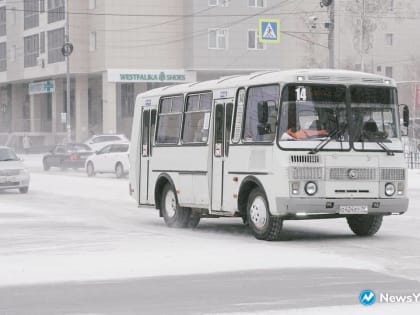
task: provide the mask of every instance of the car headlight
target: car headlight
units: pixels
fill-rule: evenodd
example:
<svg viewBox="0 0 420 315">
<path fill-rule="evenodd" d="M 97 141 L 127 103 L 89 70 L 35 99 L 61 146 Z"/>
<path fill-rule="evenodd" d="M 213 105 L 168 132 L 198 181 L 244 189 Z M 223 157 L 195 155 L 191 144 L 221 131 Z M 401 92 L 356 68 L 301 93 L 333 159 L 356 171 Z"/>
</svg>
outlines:
<svg viewBox="0 0 420 315">
<path fill-rule="evenodd" d="M 27 169 L 21 169 L 19 172 L 20 175 L 28 175 L 29 173 Z"/>
<path fill-rule="evenodd" d="M 315 194 L 317 191 L 317 186 L 315 182 L 308 182 L 305 184 L 305 188 L 304 188 L 306 193 L 311 196 Z"/>
<path fill-rule="evenodd" d="M 388 182 L 385 186 L 385 192 L 386 196 L 393 196 L 395 193 L 396 189 L 394 185 L 395 184 L 389 183 Z"/>
</svg>

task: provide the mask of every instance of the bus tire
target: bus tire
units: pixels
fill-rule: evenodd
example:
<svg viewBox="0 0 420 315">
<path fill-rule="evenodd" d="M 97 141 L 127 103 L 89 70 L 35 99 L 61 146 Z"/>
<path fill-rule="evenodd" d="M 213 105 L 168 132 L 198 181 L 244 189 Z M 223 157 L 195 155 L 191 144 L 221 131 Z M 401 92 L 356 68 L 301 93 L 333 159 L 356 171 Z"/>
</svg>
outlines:
<svg viewBox="0 0 420 315">
<path fill-rule="evenodd" d="M 257 187 L 252 190 L 249 196 L 247 206 L 247 215 L 249 227 L 251 228 L 253 234 L 257 239 L 271 241 L 278 240 L 282 229 L 283 221 L 280 217 L 275 217 L 270 214 L 267 200 L 263 191 L 261 188 Z"/>
<path fill-rule="evenodd" d="M 176 193 L 173 187 L 168 182 L 163 189 L 162 193 L 162 197 L 160 205 L 161 205 L 161 211 L 165 222 L 168 227 L 184 228 L 188 226 L 189 221 L 191 214 L 191 209 L 189 208 L 180 207 L 177 200 Z"/>
<path fill-rule="evenodd" d="M 193 211 L 191 211 L 191 215 L 190 215 L 188 223 L 188 227 L 193 229 L 197 227 L 200 221 L 201 217 L 200 213 Z"/>
<path fill-rule="evenodd" d="M 353 233 L 359 236 L 371 236 L 378 232 L 382 224 L 383 219 L 383 215 L 353 215 L 348 217 L 347 218 L 347 222 L 349 226 Z"/>
</svg>

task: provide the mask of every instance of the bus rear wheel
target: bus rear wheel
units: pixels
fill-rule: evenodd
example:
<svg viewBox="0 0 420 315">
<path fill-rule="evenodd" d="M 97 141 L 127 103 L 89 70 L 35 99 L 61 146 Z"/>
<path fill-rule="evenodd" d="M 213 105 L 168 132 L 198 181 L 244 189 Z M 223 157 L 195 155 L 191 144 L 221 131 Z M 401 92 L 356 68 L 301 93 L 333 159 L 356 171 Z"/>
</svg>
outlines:
<svg viewBox="0 0 420 315">
<path fill-rule="evenodd" d="M 361 236 L 371 236 L 378 232 L 382 224 L 383 219 L 383 215 L 355 215 L 347 217 L 347 222 L 350 228 L 356 235 Z"/>
<path fill-rule="evenodd" d="M 267 200 L 263 191 L 259 188 L 254 188 L 251 192 L 248 199 L 247 208 L 247 213 L 248 223 L 254 235 L 257 239 L 271 241 L 278 240 L 282 229 L 283 221 L 281 218 L 273 216 L 270 214 Z"/>
<path fill-rule="evenodd" d="M 166 184 L 162 192 L 161 207 L 162 214 L 165 222 L 168 227 L 186 228 L 188 225 L 191 214 L 191 209 L 182 207 L 179 206 L 174 188 L 170 184 Z"/>
</svg>

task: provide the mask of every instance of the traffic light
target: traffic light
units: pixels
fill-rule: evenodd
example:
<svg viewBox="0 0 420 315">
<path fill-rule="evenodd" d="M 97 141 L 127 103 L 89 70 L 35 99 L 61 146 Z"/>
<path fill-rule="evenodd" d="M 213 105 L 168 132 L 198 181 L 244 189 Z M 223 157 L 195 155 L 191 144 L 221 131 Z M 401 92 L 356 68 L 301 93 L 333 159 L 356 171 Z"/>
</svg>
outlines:
<svg viewBox="0 0 420 315">
<path fill-rule="evenodd" d="M 321 0 L 320 5 L 321 7 L 325 7 L 323 6 L 327 7 L 331 5 L 333 1 L 334 0 Z"/>
</svg>

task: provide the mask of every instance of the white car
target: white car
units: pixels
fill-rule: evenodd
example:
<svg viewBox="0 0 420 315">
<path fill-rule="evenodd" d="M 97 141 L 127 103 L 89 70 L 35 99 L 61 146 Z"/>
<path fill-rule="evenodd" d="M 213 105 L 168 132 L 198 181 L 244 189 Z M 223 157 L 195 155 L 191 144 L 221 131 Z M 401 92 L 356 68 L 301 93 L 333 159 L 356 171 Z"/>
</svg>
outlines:
<svg viewBox="0 0 420 315">
<path fill-rule="evenodd" d="M 0 190 L 11 189 L 18 189 L 22 193 L 27 193 L 28 191 L 30 179 L 29 171 L 27 169 L 23 164 L 21 159 L 19 159 L 13 149 L 8 147 L 0 146 Z"/>
<path fill-rule="evenodd" d="M 125 135 L 121 134 L 105 134 L 101 135 L 95 135 L 90 138 L 87 141 L 83 142 L 88 145 L 94 151 L 98 151 L 110 144 L 119 143 L 125 143 L 129 142 Z"/>
<path fill-rule="evenodd" d="M 129 168 L 129 143 L 120 143 L 118 144 L 111 144 L 106 146 L 102 149 L 94 154 L 88 157 L 85 164 L 86 168 L 87 175 L 90 177 L 95 176 L 96 173 L 115 173 L 116 177 L 119 178 L 123 177 L 128 174 Z"/>
</svg>

